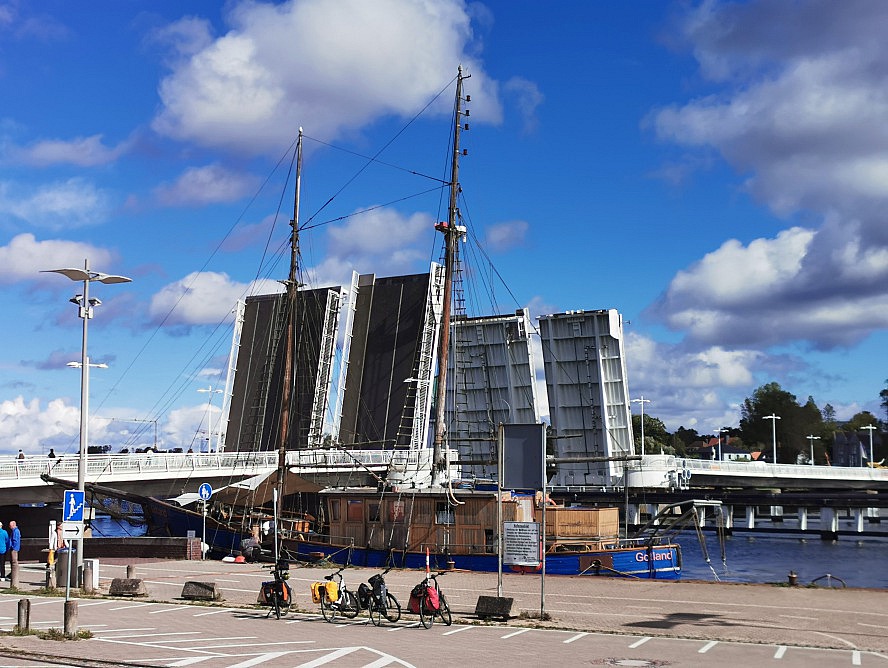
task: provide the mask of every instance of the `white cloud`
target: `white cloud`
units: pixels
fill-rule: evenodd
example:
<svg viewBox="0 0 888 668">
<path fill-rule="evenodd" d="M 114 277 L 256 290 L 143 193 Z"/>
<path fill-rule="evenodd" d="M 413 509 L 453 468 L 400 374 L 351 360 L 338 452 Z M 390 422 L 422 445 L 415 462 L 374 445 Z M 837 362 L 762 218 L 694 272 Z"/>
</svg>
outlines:
<svg viewBox="0 0 888 668">
<path fill-rule="evenodd" d="M 60 140 L 56 139 L 39 141 L 24 147 L 6 147 L 7 160 L 18 163 L 36 166 L 45 166 L 59 164 L 68 164 L 84 167 L 103 165 L 116 161 L 130 147 L 128 142 L 121 143 L 114 147 L 108 147 L 104 145 L 102 135 L 98 134 L 87 137 L 80 137 L 70 140 Z"/>
<path fill-rule="evenodd" d="M 110 198 L 107 193 L 86 180 L 78 178 L 72 178 L 65 181 L 37 187 L 24 187 L 8 182 L 0 182 L 0 215 L 10 215 L 36 227 L 60 230 L 97 224 L 106 221 L 110 208 Z"/>
<path fill-rule="evenodd" d="M 514 220 L 492 225 L 485 230 L 486 244 L 493 252 L 504 252 L 513 248 L 523 245 L 530 226 L 525 220 Z"/>
<path fill-rule="evenodd" d="M 268 294 L 282 291 L 282 285 L 275 281 L 263 281 L 252 284 L 239 283 L 231 280 L 227 274 L 215 272 L 195 272 L 164 287 L 152 297 L 149 307 L 149 317 L 152 323 L 168 326 L 184 326 L 216 324 L 227 318 L 234 308 L 238 299 L 242 299 L 248 294 Z"/>
<path fill-rule="evenodd" d="M 83 266 L 84 259 L 89 258 L 92 266 L 107 268 L 113 265 L 114 255 L 110 251 L 85 243 L 62 240 L 37 241 L 33 234 L 26 233 L 15 236 L 6 246 L 0 247 L 0 283 L 13 283 L 30 280 L 39 280 L 45 284 L 57 284 L 61 287 L 69 286 L 67 280 L 60 280 L 57 274 L 40 274 L 42 270 Z"/>
<path fill-rule="evenodd" d="M 772 239 L 732 240 L 677 275 L 651 312 L 670 326 L 703 343 L 723 342 L 738 345 L 769 345 L 805 339 L 818 348 L 853 345 L 871 333 L 888 327 L 888 152 L 888 135 L 884 121 L 888 108 L 888 44 L 884 39 L 888 6 L 857 0 L 842 4 L 788 0 L 755 0 L 747 3 L 704 2 L 687 14 L 679 28 L 697 59 L 707 88 L 704 95 L 687 103 L 657 110 L 650 119 L 658 137 L 691 150 L 715 150 L 744 177 L 746 190 L 781 216 L 805 215 L 809 229 L 791 227 Z"/>
<path fill-rule="evenodd" d="M 537 85 L 533 82 L 521 77 L 512 77 L 503 86 L 504 91 L 515 99 L 515 105 L 521 115 L 523 122 L 523 133 L 529 134 L 535 131 L 540 123 L 537 114 L 537 108 L 544 102 L 544 97 Z"/>
<path fill-rule="evenodd" d="M 50 400 L 43 409 L 39 399 L 26 400 L 21 396 L 0 402 L 0 439 L 4 444 L 4 451 L 15 452 L 21 448 L 26 454 L 42 454 L 42 442 L 56 439 L 61 436 L 74 436 L 79 433 L 80 419 L 79 407 L 68 405 L 63 399 Z"/>
<path fill-rule="evenodd" d="M 169 206 L 202 206 L 214 203 L 235 201 L 252 192 L 255 186 L 255 180 L 251 177 L 243 174 L 232 172 L 217 164 L 186 169 L 173 184 L 163 184 L 154 191 L 160 203 Z"/>
<path fill-rule="evenodd" d="M 465 51 L 473 41 L 470 20 L 463 0 L 378 0 L 370 4 L 361 0 L 294 0 L 278 5 L 246 1 L 234 4 L 227 18 L 231 28 L 222 36 L 205 45 L 193 23 L 180 30 L 180 56 L 158 89 L 163 106 L 152 126 L 161 134 L 206 145 L 231 147 L 253 152 L 280 148 L 300 124 L 310 129 L 311 136 L 326 139 L 360 128 L 383 115 L 413 115 L 455 75 L 455 63 L 463 63 L 472 78 L 473 116 L 497 123 L 501 115 L 496 88 L 473 57 Z M 449 112 L 449 99 L 440 105 L 441 113 Z M 175 25 L 165 32 L 167 37 L 176 38 Z"/>
</svg>

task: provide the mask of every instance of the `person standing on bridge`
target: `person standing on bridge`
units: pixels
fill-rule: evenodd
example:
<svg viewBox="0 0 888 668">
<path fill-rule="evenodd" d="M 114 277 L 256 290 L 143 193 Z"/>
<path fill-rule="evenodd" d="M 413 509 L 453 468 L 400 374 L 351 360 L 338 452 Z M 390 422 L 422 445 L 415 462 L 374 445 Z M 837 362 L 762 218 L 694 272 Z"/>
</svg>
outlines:
<svg viewBox="0 0 888 668">
<path fill-rule="evenodd" d="M 9 535 L 3 527 L 2 521 L 0 524 L 0 580 L 6 580 L 6 563 L 7 553 L 9 549 L 10 540 Z"/>
</svg>

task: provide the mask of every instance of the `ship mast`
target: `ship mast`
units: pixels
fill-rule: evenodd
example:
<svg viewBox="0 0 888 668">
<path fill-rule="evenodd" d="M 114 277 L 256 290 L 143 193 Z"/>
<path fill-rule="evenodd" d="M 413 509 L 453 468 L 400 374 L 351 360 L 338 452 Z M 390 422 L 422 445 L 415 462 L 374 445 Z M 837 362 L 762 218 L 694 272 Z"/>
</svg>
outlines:
<svg viewBox="0 0 888 668">
<path fill-rule="evenodd" d="M 462 106 L 463 101 L 462 90 L 463 81 L 470 76 L 464 76 L 461 65 L 458 71 L 455 100 L 453 153 L 451 165 L 450 194 L 447 224 L 437 224 L 435 228 L 444 235 L 445 247 L 443 305 L 438 352 L 438 376 L 436 394 L 436 413 L 432 468 L 432 486 L 440 486 L 446 463 L 444 454 L 446 433 L 445 416 L 446 387 L 451 317 L 452 287 L 456 250 L 460 234 L 458 227 L 459 212 L 457 204 L 460 187 L 458 182 L 461 128 L 462 130 Z"/>
<path fill-rule="evenodd" d="M 287 320 L 284 357 L 283 382 L 281 401 L 281 413 L 278 456 L 278 475 L 277 486 L 279 503 L 283 498 L 286 469 L 286 460 L 289 437 L 290 417 L 294 380 L 294 359 L 297 291 L 298 287 L 297 277 L 299 248 L 299 233 L 298 229 L 302 163 L 303 130 L 300 126 L 297 143 L 296 156 L 295 190 L 293 216 L 290 222 L 291 230 L 291 247 L 289 273 L 286 283 L 286 308 Z"/>
</svg>

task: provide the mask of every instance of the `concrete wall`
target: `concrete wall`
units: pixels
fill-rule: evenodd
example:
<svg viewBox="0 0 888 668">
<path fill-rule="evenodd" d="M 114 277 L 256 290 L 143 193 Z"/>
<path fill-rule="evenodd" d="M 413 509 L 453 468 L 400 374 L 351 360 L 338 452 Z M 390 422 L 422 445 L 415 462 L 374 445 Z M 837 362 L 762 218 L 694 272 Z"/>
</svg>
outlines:
<svg viewBox="0 0 888 668">
<path fill-rule="evenodd" d="M 143 558 L 166 559 L 200 559 L 200 539 L 161 537 L 123 537 L 119 538 L 86 538 L 84 558 Z M 46 539 L 23 539 L 19 557 L 21 561 L 47 562 Z"/>
</svg>

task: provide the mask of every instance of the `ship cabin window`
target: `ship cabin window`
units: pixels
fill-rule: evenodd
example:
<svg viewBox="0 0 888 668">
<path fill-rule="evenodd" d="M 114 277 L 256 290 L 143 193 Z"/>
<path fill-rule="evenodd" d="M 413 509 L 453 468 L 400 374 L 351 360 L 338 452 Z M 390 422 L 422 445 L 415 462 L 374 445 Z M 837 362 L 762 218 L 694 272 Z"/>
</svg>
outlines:
<svg viewBox="0 0 888 668">
<path fill-rule="evenodd" d="M 377 502 L 373 503 L 368 503 L 368 513 L 369 511 L 368 521 L 376 523 L 380 522 L 380 504 Z"/>
<path fill-rule="evenodd" d="M 347 511 L 346 520 L 349 522 L 364 522 L 364 509 L 363 500 L 359 499 L 347 500 Z"/>
<path fill-rule="evenodd" d="M 330 504 L 330 512 L 332 521 L 339 521 L 341 516 L 340 507 L 340 499 L 333 499 Z"/>
<path fill-rule="evenodd" d="M 450 506 L 448 502 L 444 501 L 445 502 L 436 502 L 436 524 L 443 525 L 455 525 L 455 516 L 454 509 Z"/>
</svg>

